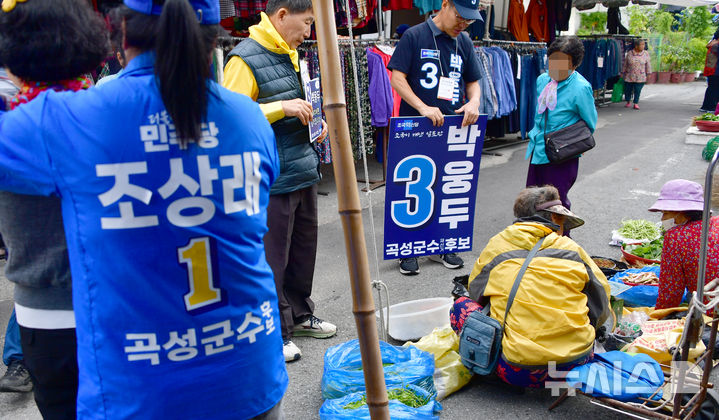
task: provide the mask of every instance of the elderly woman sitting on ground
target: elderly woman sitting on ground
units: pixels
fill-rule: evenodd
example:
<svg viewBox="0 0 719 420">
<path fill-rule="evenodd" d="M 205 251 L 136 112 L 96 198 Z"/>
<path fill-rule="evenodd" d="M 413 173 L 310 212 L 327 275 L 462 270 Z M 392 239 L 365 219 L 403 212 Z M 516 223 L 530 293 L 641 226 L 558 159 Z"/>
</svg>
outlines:
<svg viewBox="0 0 719 420">
<path fill-rule="evenodd" d="M 548 378 L 548 362 L 556 362 L 558 370 L 567 370 L 587 362 L 592 355 L 596 329 L 610 316 L 608 280 L 585 251 L 572 239 L 562 236 L 562 231 L 581 226 L 584 222 L 561 204 L 557 189 L 552 186 L 526 188 L 521 191 L 514 205 L 515 222 L 491 239 L 477 260 L 469 277 L 469 292 L 471 299 L 461 298 L 457 300 L 450 316 L 453 328 L 459 334 L 468 314 L 487 304 L 491 305 L 490 316 L 502 323 L 509 294 L 519 270 L 529 252 L 542 237 L 546 238 L 523 276 L 507 318 L 502 343 L 502 353 L 495 373 L 504 381 L 513 385 L 525 387 L 541 387 Z"/>
</svg>

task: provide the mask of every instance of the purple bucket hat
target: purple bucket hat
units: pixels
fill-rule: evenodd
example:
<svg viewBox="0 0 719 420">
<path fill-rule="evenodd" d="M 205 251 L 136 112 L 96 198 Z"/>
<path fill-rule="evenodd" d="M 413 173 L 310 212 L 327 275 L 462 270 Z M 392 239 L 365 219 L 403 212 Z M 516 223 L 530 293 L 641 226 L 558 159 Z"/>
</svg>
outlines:
<svg viewBox="0 0 719 420">
<path fill-rule="evenodd" d="M 662 186 L 659 197 L 652 207 L 648 210 L 654 212 L 665 211 L 703 211 L 704 207 L 704 192 L 702 186 L 695 182 L 679 179 L 669 181 Z"/>
</svg>

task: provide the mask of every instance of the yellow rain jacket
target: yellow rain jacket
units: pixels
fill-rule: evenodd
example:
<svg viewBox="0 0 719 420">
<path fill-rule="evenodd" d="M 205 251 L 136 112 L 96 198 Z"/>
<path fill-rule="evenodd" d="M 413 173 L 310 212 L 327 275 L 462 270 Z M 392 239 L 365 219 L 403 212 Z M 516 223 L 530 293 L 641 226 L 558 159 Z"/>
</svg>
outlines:
<svg viewBox="0 0 719 420">
<path fill-rule="evenodd" d="M 540 238 L 547 236 L 541 248 L 531 262 L 523 277 L 508 316 L 502 346 L 503 358 L 510 363 L 522 367 L 546 367 L 549 362 L 568 363 L 586 355 L 592 351 L 595 338 L 595 328 L 601 325 L 610 315 L 609 295 L 610 289 L 606 278 L 589 256 L 578 244 L 569 238 L 557 235 L 552 229 L 542 223 L 531 221 L 520 221 L 508 227 L 491 239 L 476 262 L 469 278 L 469 290 L 471 298 L 483 304 L 488 299 L 491 304 L 490 317 L 503 323 L 508 295 L 527 254 Z"/>
</svg>

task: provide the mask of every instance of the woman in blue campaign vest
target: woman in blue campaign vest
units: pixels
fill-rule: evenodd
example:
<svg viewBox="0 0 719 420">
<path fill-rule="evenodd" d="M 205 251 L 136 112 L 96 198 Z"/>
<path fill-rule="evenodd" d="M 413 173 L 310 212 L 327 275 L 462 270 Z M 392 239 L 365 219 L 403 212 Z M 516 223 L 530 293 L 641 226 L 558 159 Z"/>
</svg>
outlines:
<svg viewBox="0 0 719 420">
<path fill-rule="evenodd" d="M 279 171 L 272 130 L 257 105 L 248 98 L 229 92 L 210 80 L 209 59 L 220 15 L 216 0 L 166 0 L 162 7 L 149 0 L 126 0 L 122 10 L 127 66 L 119 78 L 104 85 L 75 93 L 48 92 L 0 117 L 0 188 L 23 194 L 60 196 L 73 278 L 73 299 L 77 328 L 79 379 L 77 415 L 81 418 L 251 418 L 264 414 L 273 419 L 280 415 L 279 405 L 287 385 L 274 284 L 263 246 L 269 190 Z"/>
</svg>

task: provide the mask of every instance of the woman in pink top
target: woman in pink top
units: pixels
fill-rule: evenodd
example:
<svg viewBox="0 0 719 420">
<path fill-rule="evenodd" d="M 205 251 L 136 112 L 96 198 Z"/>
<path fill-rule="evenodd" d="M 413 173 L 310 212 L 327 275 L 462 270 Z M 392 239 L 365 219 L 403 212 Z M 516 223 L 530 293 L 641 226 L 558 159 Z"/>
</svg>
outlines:
<svg viewBox="0 0 719 420">
<path fill-rule="evenodd" d="M 661 189 L 659 197 L 655 203 L 649 210 L 662 213 L 662 223 L 666 231 L 662 249 L 658 297 L 655 309 L 663 309 L 679 306 L 685 291 L 693 292 L 696 290 L 699 264 L 700 240 L 704 202 L 704 192 L 701 185 L 688 180 L 676 179 L 667 182 Z M 710 222 L 707 253 L 706 283 L 719 276 L 719 217 L 711 217 Z"/>
<path fill-rule="evenodd" d="M 640 93 L 647 79 L 647 75 L 651 72 L 650 57 L 647 51 L 644 50 L 645 44 L 644 40 L 635 40 L 634 49 L 627 52 L 624 62 L 622 74 L 624 81 L 625 98 L 627 102 L 625 107 L 630 107 L 633 99 L 634 105 L 634 109 L 638 110 L 640 109 L 638 105 Z"/>
</svg>

